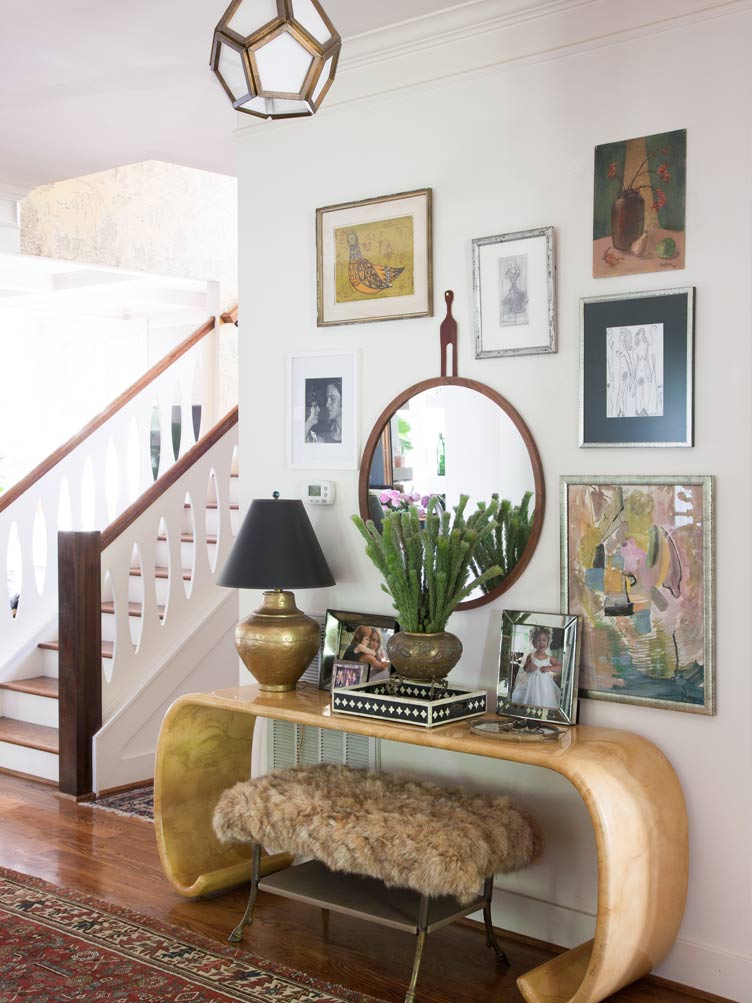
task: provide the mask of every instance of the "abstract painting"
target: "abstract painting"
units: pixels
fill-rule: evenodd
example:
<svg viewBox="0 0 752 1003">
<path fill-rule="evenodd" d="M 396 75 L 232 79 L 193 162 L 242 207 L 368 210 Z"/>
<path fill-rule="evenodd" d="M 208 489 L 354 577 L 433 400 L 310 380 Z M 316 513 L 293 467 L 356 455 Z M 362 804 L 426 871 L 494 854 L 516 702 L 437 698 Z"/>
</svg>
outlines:
<svg viewBox="0 0 752 1003">
<path fill-rule="evenodd" d="M 317 324 L 323 326 L 432 315 L 431 216 L 431 189 L 408 192 L 316 209 L 317 251 Z"/>
<path fill-rule="evenodd" d="M 582 617 L 583 630 L 580 678 L 581 696 L 708 714 L 715 713 L 712 634 L 712 479 L 708 476 L 664 477 L 565 477 L 561 480 L 562 542 L 562 610 Z"/>
<path fill-rule="evenodd" d="M 593 275 L 597 278 L 685 268 L 686 129 L 669 132 L 599 145 L 595 149 L 593 241 Z"/>
</svg>

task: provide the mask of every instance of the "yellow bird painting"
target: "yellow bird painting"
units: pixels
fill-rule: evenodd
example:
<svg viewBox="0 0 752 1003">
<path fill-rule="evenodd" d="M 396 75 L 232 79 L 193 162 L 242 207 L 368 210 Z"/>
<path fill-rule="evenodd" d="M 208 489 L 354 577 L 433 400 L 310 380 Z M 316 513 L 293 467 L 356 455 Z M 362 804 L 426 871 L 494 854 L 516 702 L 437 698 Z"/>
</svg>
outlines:
<svg viewBox="0 0 752 1003">
<path fill-rule="evenodd" d="M 391 288 L 394 282 L 404 270 L 404 267 L 394 267 L 387 265 L 375 264 L 363 257 L 357 236 L 353 231 L 347 234 L 349 249 L 349 261 L 348 276 L 351 284 L 356 291 L 369 295 Z"/>
</svg>

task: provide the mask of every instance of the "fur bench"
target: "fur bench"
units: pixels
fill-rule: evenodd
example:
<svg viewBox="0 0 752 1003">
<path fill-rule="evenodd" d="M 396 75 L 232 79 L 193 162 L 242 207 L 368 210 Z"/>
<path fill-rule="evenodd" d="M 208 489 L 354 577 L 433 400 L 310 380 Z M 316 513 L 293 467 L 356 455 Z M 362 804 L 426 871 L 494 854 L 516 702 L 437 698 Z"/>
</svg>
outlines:
<svg viewBox="0 0 752 1003">
<path fill-rule="evenodd" d="M 293 767 L 236 785 L 222 794 L 214 814 L 214 830 L 221 841 L 245 841 L 254 844 L 254 876 L 248 910 L 230 939 L 238 941 L 251 917 L 258 880 L 258 862 L 261 845 L 317 859 L 331 870 L 375 878 L 387 886 L 410 889 L 421 895 L 421 919 L 415 931 L 420 935 L 408 1001 L 413 999 L 422 945 L 428 923 L 429 900 L 450 896 L 466 909 L 460 916 L 483 907 L 489 946 L 495 947 L 497 960 L 507 962 L 494 937 L 490 913 L 494 874 L 522 869 L 540 856 L 540 840 L 533 821 L 505 796 L 450 790 L 406 776 L 331 765 Z"/>
</svg>

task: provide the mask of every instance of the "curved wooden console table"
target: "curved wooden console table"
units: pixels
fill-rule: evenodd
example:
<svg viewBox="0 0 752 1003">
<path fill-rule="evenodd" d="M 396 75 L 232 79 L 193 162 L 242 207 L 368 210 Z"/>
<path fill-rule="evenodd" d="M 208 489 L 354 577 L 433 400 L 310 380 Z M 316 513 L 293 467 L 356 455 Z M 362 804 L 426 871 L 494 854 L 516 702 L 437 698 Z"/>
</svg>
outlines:
<svg viewBox="0 0 752 1003">
<path fill-rule="evenodd" d="M 211 814 L 222 790 L 250 776 L 252 736 L 257 716 L 542 767 L 566 776 L 585 801 L 595 831 L 598 861 L 598 903 L 594 939 L 562 954 L 518 978 L 518 986 L 527 1003 L 597 1003 L 652 970 L 669 953 L 677 934 L 685 906 L 688 865 L 687 817 L 681 786 L 667 758 L 651 742 L 626 731 L 580 726 L 567 729 L 556 743 L 519 744 L 473 734 L 467 721 L 430 730 L 340 715 L 331 716 L 328 695 L 313 688 L 286 693 L 262 693 L 254 686 L 183 696 L 167 712 L 159 738 L 155 776 L 156 835 L 164 871 L 178 892 L 196 898 L 250 880 L 250 852 L 221 846 L 211 830 Z M 264 873 L 287 866 L 290 857 L 280 854 L 264 858 Z"/>
</svg>

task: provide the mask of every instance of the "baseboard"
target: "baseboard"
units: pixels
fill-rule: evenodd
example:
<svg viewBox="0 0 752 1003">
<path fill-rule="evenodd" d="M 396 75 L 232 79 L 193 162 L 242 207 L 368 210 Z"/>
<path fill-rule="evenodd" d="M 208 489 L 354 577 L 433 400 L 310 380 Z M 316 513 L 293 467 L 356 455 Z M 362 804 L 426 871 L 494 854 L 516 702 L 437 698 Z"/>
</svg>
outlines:
<svg viewBox="0 0 752 1003">
<path fill-rule="evenodd" d="M 639 981 L 651 984 L 678 992 L 708 1003 L 740 1003 L 732 998 L 717 995 L 650 973 Z M 568 948 L 512 931 L 501 928 L 494 925 L 495 932 L 501 939 L 547 951 L 554 955 L 563 954 Z M 457 922 L 471 927 L 481 933 L 486 932 L 483 922 L 467 917 Z"/>
<path fill-rule="evenodd" d="M 108 796 L 153 785 L 155 779 L 151 777 L 138 781 L 130 782 L 122 785 L 100 790 L 96 795 L 95 800 Z"/>
<path fill-rule="evenodd" d="M 55 781 L 50 779 L 28 774 L 5 767 L 0 767 L 0 775 L 8 776 L 46 786 L 55 788 L 59 785 Z"/>
</svg>

